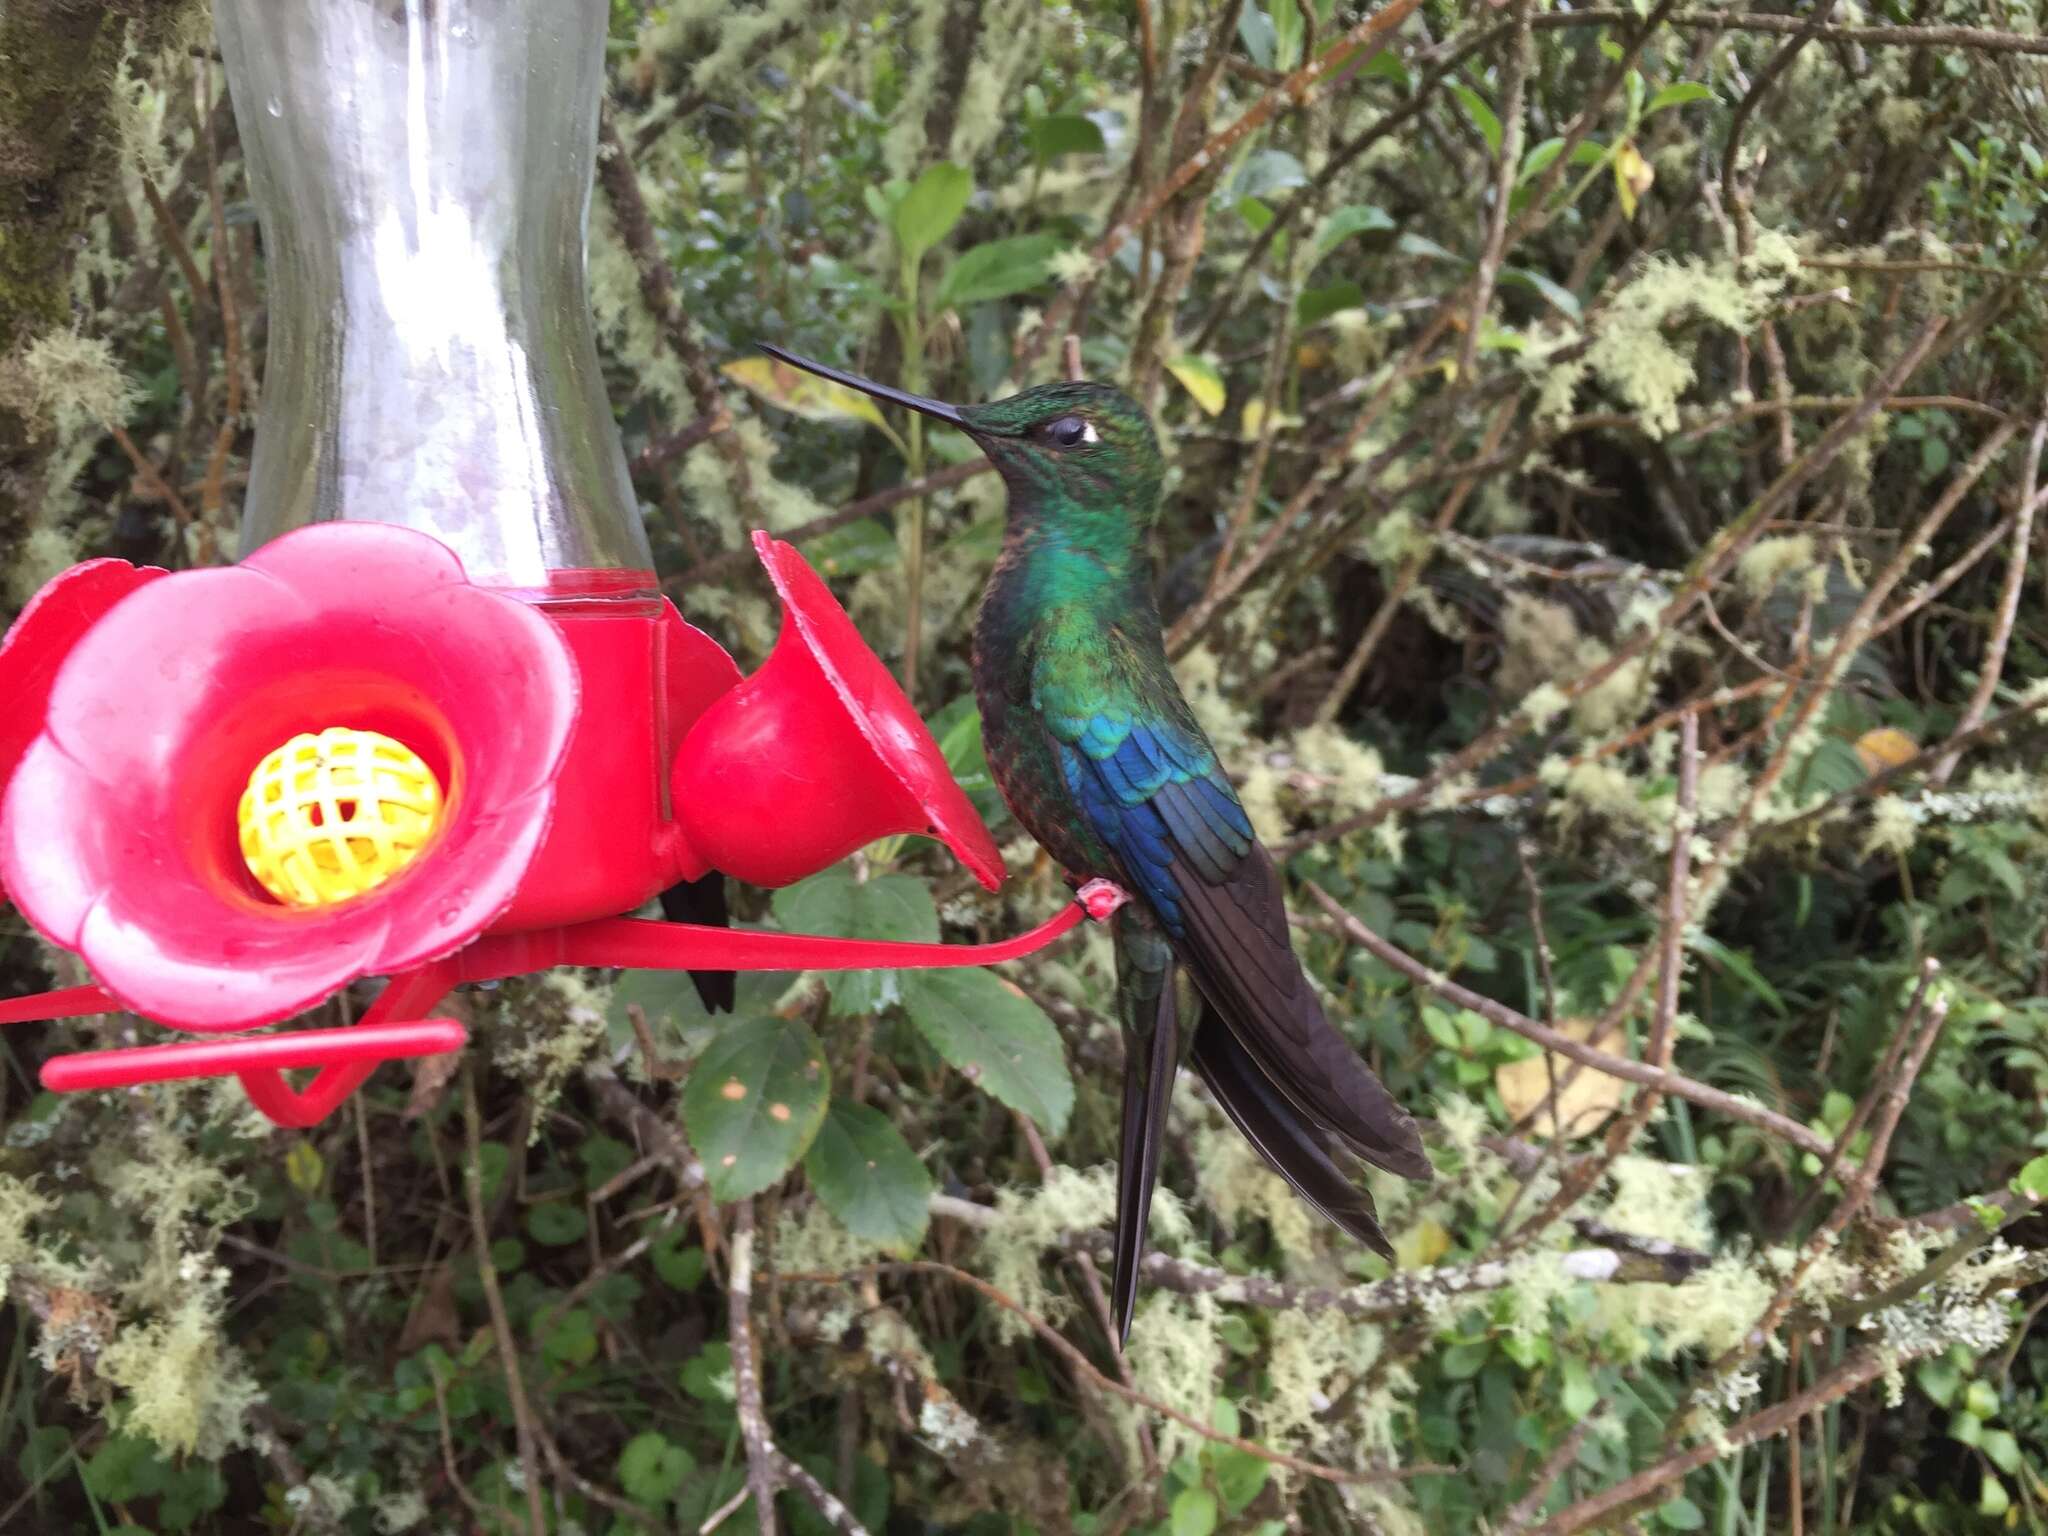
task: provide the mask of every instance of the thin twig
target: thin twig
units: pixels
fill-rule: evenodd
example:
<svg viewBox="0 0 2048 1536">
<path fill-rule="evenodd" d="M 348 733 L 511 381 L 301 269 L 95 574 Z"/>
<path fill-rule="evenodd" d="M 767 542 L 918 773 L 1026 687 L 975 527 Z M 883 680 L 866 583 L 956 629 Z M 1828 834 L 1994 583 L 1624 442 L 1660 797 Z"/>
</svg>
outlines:
<svg viewBox="0 0 2048 1536">
<path fill-rule="evenodd" d="M 491 1238 L 482 1195 L 481 1131 L 473 1065 L 466 1058 L 461 1073 L 465 1142 L 464 1186 L 471 1224 L 474 1255 L 491 1322 L 495 1344 L 513 1413 L 532 1536 L 544 1536 L 547 1526 L 533 1414 L 524 1388 L 515 1339 L 491 1255 Z"/>
<path fill-rule="evenodd" d="M 1964 734 L 1983 721 L 2002 676 L 2007 648 L 2016 619 L 2019 600 L 2031 557 L 2032 532 L 2044 440 L 2048 440 L 2048 414 L 2038 420 L 2029 440 L 2022 476 L 2010 552 L 1991 633 L 1986 646 L 1977 682 L 1955 733 Z M 1942 788 L 1954 772 L 1961 754 L 1951 751 L 1930 772 L 1931 787 Z"/>
<path fill-rule="evenodd" d="M 1816 1155 L 1824 1155 L 1830 1143 L 1802 1124 L 1765 1107 L 1694 1080 L 1679 1073 L 1601 1051 L 1538 1022 L 1504 1004 L 1471 991 L 1430 968 L 1370 930 L 1314 881 L 1303 881 L 1304 888 L 1321 905 L 1347 937 L 1416 984 L 1460 1008 L 1465 1008 L 1550 1050 L 1618 1078 L 1648 1086 L 1755 1127 Z"/>
</svg>

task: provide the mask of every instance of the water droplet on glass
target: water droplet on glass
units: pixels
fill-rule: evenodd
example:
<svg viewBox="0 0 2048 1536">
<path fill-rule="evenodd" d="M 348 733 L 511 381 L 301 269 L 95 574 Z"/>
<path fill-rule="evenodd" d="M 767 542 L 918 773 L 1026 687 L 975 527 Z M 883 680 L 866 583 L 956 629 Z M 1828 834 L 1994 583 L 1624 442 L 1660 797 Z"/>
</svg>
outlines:
<svg viewBox="0 0 2048 1536">
<path fill-rule="evenodd" d="M 274 94 L 267 98 L 265 105 L 267 113 L 273 117 L 281 117 L 283 113 L 283 104 L 280 97 Z"/>
</svg>

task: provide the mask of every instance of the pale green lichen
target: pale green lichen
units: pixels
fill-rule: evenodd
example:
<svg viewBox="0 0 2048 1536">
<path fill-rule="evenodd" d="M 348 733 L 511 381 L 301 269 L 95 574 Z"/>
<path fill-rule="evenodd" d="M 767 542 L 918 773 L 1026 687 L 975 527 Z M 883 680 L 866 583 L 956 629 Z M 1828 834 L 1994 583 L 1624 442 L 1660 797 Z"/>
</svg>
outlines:
<svg viewBox="0 0 2048 1536">
<path fill-rule="evenodd" d="M 1209 1295 L 1185 1296 L 1157 1289 L 1142 1301 L 1135 1315 L 1126 1352 L 1138 1390 L 1201 1421 L 1207 1420 L 1222 1377 L 1225 1353 L 1219 1326 L 1223 1310 Z M 1167 1460 L 1201 1443 L 1200 1438 L 1178 1421 L 1154 1421 L 1160 1457 Z"/>
<path fill-rule="evenodd" d="M 498 1009 L 500 1028 L 492 1034 L 493 1063 L 530 1085 L 529 1144 L 538 1140 L 547 1122 L 548 1114 L 572 1075 L 608 1041 L 605 1016 L 609 993 L 586 982 L 579 973 L 559 968 L 545 973 L 530 984 L 525 1006 Z"/>
<path fill-rule="evenodd" d="M 1070 1233 L 1090 1231 L 1110 1223 L 1115 1204 L 1113 1180 L 1107 1168 L 1076 1169 L 1056 1164 L 1040 1186 L 1027 1190 L 1005 1189 L 996 1196 L 1000 1220 L 982 1237 L 990 1281 L 1030 1313 L 1056 1321 L 1066 1315 L 1070 1301 L 1064 1291 L 1053 1291 L 1044 1278 L 1044 1253 Z M 1030 1326 L 1015 1313 L 1003 1308 L 993 1316 L 997 1334 L 1009 1341 L 1024 1337 Z"/>
<path fill-rule="evenodd" d="M 168 1454 L 216 1460 L 244 1439 L 246 1411 L 264 1395 L 220 1330 L 225 1308 L 225 1273 L 190 1284 L 186 1297 L 163 1316 L 122 1327 L 100 1356 L 97 1369 L 103 1377 L 125 1391 L 119 1410 L 126 1429 L 148 1437 Z"/>
<path fill-rule="evenodd" d="M 1820 566 L 1815 538 L 1808 532 L 1760 539 L 1741 555 L 1736 568 L 1737 584 L 1752 601 L 1762 599 L 1789 577 L 1804 576 Z"/>
<path fill-rule="evenodd" d="M 1796 251 L 1785 238 L 1767 230 L 1758 232 L 1755 255 L 1740 271 L 1729 257 L 1706 260 L 1653 256 L 1590 320 L 1591 340 L 1581 355 L 1558 362 L 1562 337 L 1523 352 L 1521 363 L 1538 383 L 1538 416 L 1557 425 L 1569 416 L 1578 386 L 1589 378 L 1599 382 L 1636 415 L 1646 433 L 1661 438 L 1679 429 L 1679 403 L 1696 378 L 1695 360 L 1675 344 L 1671 335 L 1681 321 L 1696 319 L 1735 333 L 1746 333 L 1782 289 L 1796 264 Z"/>
</svg>

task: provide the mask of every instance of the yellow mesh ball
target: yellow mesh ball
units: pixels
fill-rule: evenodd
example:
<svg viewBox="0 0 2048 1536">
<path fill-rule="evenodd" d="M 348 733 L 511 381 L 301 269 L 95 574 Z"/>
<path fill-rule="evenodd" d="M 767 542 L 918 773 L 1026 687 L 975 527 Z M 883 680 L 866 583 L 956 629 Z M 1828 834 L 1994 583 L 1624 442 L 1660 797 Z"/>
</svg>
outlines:
<svg viewBox="0 0 2048 1536">
<path fill-rule="evenodd" d="M 376 732 L 336 727 L 314 734 L 299 734 L 267 756 L 253 772 L 238 807 L 239 843 L 246 865 L 267 891 L 288 905 L 312 908 L 340 903 L 374 889 L 411 863 L 432 836 L 443 809 L 441 786 L 423 760 L 406 745 Z"/>
</svg>

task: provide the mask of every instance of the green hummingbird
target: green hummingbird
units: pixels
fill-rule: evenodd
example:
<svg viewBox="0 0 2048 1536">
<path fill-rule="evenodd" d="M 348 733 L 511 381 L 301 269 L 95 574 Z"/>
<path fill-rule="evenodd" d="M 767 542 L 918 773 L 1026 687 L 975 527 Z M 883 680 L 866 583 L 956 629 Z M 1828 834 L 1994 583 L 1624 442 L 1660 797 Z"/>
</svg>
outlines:
<svg viewBox="0 0 2048 1536">
<path fill-rule="evenodd" d="M 992 403 L 962 407 L 906 393 L 768 346 L 764 349 L 791 365 L 955 426 L 983 449 L 1005 481 L 1008 504 L 1003 545 L 981 603 L 973 637 L 973 675 L 992 777 L 1018 820 L 1076 880 L 1108 879 L 1132 897 L 1113 917 L 1119 1018 L 1126 1046 L 1112 1295 L 1119 1344 L 1127 1338 L 1173 1080 L 1185 1056 L 1233 1123 L 1306 1202 L 1353 1236 L 1391 1259 L 1372 1199 L 1341 1161 L 1350 1154 L 1413 1180 L 1432 1177 L 1416 1126 L 1328 1020 L 1292 948 L 1279 875 L 1171 672 L 1155 597 L 1147 540 L 1161 503 L 1164 465 L 1145 411 L 1115 387 L 1085 381 L 1042 385 Z M 1176 971 L 1193 980 L 1192 1018 L 1184 1018 Z"/>
</svg>

